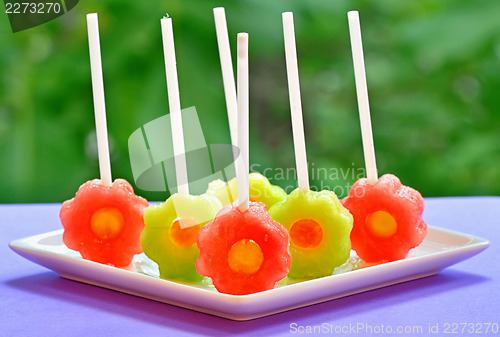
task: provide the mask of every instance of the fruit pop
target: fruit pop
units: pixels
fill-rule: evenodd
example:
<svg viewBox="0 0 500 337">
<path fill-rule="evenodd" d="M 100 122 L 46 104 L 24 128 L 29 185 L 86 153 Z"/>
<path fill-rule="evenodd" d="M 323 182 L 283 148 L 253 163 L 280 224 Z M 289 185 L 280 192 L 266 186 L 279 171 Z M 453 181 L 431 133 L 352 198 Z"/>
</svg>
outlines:
<svg viewBox="0 0 500 337">
<path fill-rule="evenodd" d="M 134 255 L 142 252 L 139 240 L 140 233 L 144 227 L 143 214 L 148 202 L 144 199 L 134 194 L 132 187 L 128 182 L 122 179 L 117 179 L 112 183 L 107 133 L 104 94 L 97 14 L 92 13 L 87 15 L 88 30 L 94 104 L 99 161 L 101 179 L 95 179 L 82 184 L 73 199 L 65 201 L 61 207 L 60 216 L 61 222 L 64 228 L 63 241 L 67 247 L 80 252 L 82 258 L 119 267 L 124 267 L 130 264 Z"/>
<path fill-rule="evenodd" d="M 352 227 L 352 216 L 341 204 L 335 192 L 325 190 L 318 192 L 311 191 L 309 187 L 307 162 L 301 105 L 297 58 L 294 33 L 293 16 L 292 12 L 285 12 L 283 16 L 283 24 L 285 43 L 285 50 L 291 111 L 293 137 L 299 187 L 291 193 L 285 200 L 274 205 L 269 211 L 273 219 L 283 225 L 290 232 L 290 249 L 292 256 L 292 264 L 288 277 L 292 279 L 311 279 L 331 275 L 334 269 L 346 262 L 350 255 L 351 246 L 349 237 Z"/>
<path fill-rule="evenodd" d="M 285 277 L 289 270 L 291 261 L 289 249 L 289 235 L 285 228 L 271 218 L 264 204 L 249 201 L 248 144 L 248 34 L 240 33 L 237 40 L 238 52 L 238 141 L 240 152 L 236 162 L 238 190 L 238 200 L 234 203 L 226 205 L 216 216 L 214 220 L 200 230 L 197 239 L 200 255 L 196 262 L 196 267 L 199 273 L 211 278 L 216 289 L 220 292 L 235 295 L 243 295 L 268 290 L 276 287 L 279 281 Z"/>
<path fill-rule="evenodd" d="M 222 206 L 217 198 L 209 194 L 204 194 L 197 196 L 189 195 L 189 189 L 183 130 L 178 83 L 175 55 L 172 18 L 162 18 L 161 22 L 169 103 L 177 187 L 179 191 L 172 195 L 164 202 L 147 208 L 144 215 L 145 227 L 140 238 L 141 245 L 146 255 L 158 264 L 161 277 L 167 279 L 190 281 L 201 281 L 204 277 L 196 272 L 195 261 L 199 254 L 199 250 L 196 244 L 196 237 L 200 228 L 213 219 Z"/>
<path fill-rule="evenodd" d="M 227 110 L 231 140 L 233 147 L 233 156 L 236 161 L 238 140 L 237 131 L 237 99 L 230 49 L 226 20 L 224 8 L 218 7 L 213 10 L 214 16 L 223 81 Z M 268 208 L 286 198 L 286 193 L 281 187 L 272 185 L 266 177 L 258 173 L 251 173 L 249 177 L 250 191 L 250 201 L 263 202 Z M 234 178 L 227 182 L 220 179 L 210 182 L 208 187 L 207 192 L 215 196 L 221 201 L 224 206 L 234 202 L 237 198 L 238 193 L 237 186 L 237 178 Z"/>
<path fill-rule="evenodd" d="M 367 177 L 359 180 L 351 187 L 349 194 L 343 201 L 343 205 L 354 215 L 354 226 L 351 234 L 352 246 L 360 258 L 368 262 L 376 262 L 391 261 L 405 258 L 408 254 L 409 250 L 419 245 L 424 240 L 428 228 L 422 218 L 424 207 L 424 200 L 419 192 L 407 186 L 402 185 L 399 179 L 391 174 L 387 174 L 377 179 L 378 175 L 376 165 L 371 123 L 360 27 L 359 20 L 359 15 L 357 11 L 350 11 L 348 15 L 357 94 Z"/>
</svg>

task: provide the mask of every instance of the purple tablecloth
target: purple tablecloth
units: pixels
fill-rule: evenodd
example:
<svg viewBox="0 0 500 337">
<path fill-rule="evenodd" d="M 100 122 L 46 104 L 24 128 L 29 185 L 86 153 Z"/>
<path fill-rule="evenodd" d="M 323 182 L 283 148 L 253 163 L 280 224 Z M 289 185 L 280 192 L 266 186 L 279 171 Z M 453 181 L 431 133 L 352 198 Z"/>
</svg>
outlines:
<svg viewBox="0 0 500 337">
<path fill-rule="evenodd" d="M 58 216 L 60 205 L 0 205 L 0 336 L 139 336 L 236 335 L 246 336 L 305 335 L 308 330 L 335 335 L 394 335 L 435 336 L 456 331 L 459 336 L 482 332 L 482 335 L 500 335 L 500 330 L 495 334 L 500 323 L 500 296 L 498 259 L 500 252 L 497 245 L 500 229 L 500 197 L 464 197 L 458 198 L 427 198 L 424 218 L 429 225 L 450 229 L 486 238 L 492 245 L 479 255 L 442 271 L 439 275 L 367 292 L 247 322 L 236 322 L 101 288 L 63 279 L 53 272 L 22 258 L 9 249 L 8 244 L 12 240 L 61 228 Z"/>
</svg>

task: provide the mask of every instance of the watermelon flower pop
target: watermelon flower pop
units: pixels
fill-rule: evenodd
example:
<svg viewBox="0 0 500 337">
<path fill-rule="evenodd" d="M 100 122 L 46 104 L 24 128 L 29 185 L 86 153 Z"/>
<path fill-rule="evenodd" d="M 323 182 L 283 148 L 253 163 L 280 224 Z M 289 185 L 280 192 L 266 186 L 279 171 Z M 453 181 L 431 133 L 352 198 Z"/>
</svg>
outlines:
<svg viewBox="0 0 500 337">
<path fill-rule="evenodd" d="M 289 237 L 285 228 L 271 218 L 264 204 L 249 201 L 248 153 L 248 33 L 239 33 L 238 38 L 238 141 L 240 148 L 240 154 L 237 160 L 238 199 L 235 203 L 227 205 L 218 212 L 214 220 L 201 229 L 198 234 L 197 243 L 201 253 L 196 261 L 196 267 L 199 273 L 211 278 L 215 287 L 219 292 L 236 295 L 249 294 L 274 288 L 281 279 L 285 277 L 289 270 L 291 259 L 289 248 Z"/>
<path fill-rule="evenodd" d="M 237 98 L 230 49 L 228 33 L 224 8 L 220 7 L 213 9 L 214 16 L 223 81 L 232 146 L 236 151 L 238 145 L 237 126 Z M 263 202 L 268 208 L 286 198 L 286 194 L 284 190 L 278 186 L 272 185 L 265 176 L 258 173 L 251 173 L 249 177 L 250 191 L 250 201 Z M 218 179 L 211 182 L 208 187 L 207 192 L 214 195 L 221 201 L 224 206 L 234 202 L 237 198 L 238 192 L 237 185 L 238 187 L 237 178 L 234 178 L 228 182 Z M 238 153 L 233 151 L 234 160 L 236 161 Z"/>
<path fill-rule="evenodd" d="M 95 179 L 82 184 L 74 198 L 63 203 L 60 213 L 60 218 L 64 228 L 63 241 L 68 248 L 79 251 L 83 258 L 97 262 L 122 267 L 129 265 L 134 255 L 142 252 L 139 240 L 140 233 L 144 227 L 143 214 L 148 202 L 144 199 L 134 194 L 132 187 L 128 182 L 122 179 L 116 179 L 112 184 L 107 133 L 101 58 L 100 50 L 97 13 L 87 15 L 91 67 L 99 161 L 101 180 Z"/>
<path fill-rule="evenodd" d="M 63 203 L 60 213 L 60 218 L 64 228 L 63 241 L 68 248 L 79 251 L 83 258 L 105 264 L 109 264 L 118 267 L 125 267 L 131 263 L 134 255 L 142 252 L 139 240 L 140 234 L 144 227 L 143 214 L 148 204 L 147 200 L 135 195 L 131 186 L 126 180 L 116 179 L 111 186 L 105 186 L 100 179 L 94 179 L 81 185 L 74 198 Z"/>
<path fill-rule="evenodd" d="M 428 228 L 422 218 L 424 207 L 424 200 L 419 192 L 407 186 L 402 185 L 399 179 L 391 174 L 384 175 L 378 179 L 375 157 L 371 124 L 360 28 L 358 11 L 350 11 L 348 15 L 354 66 L 363 144 L 367 177 L 359 180 L 351 187 L 348 197 L 343 200 L 343 204 L 354 215 L 354 227 L 351 234 L 352 246 L 360 258 L 368 262 L 374 262 L 391 261 L 405 258 L 408 254 L 409 250 L 419 245 L 424 240 Z"/>
<path fill-rule="evenodd" d="M 176 64 L 172 23 L 172 18 L 162 18 L 161 22 L 170 113 L 173 142 L 176 177 L 178 192 L 172 195 L 163 203 L 148 207 L 144 215 L 145 227 L 141 235 L 140 241 L 145 254 L 158 264 L 161 278 L 188 281 L 200 281 L 204 277 L 196 272 L 195 261 L 199 254 L 199 250 L 196 244 L 196 237 L 200 228 L 213 219 L 222 206 L 217 198 L 208 194 L 193 196 L 189 194 L 189 190 L 182 121 Z"/>
<path fill-rule="evenodd" d="M 301 107 L 299 79 L 292 12 L 283 13 L 283 22 L 290 103 L 295 154 L 299 187 L 288 196 L 285 201 L 276 204 L 268 211 L 274 220 L 281 223 L 290 233 L 292 264 L 288 277 L 292 279 L 308 279 L 331 275 L 336 267 L 341 265 L 349 258 L 351 246 L 349 237 L 352 226 L 352 216 L 342 205 L 334 192 L 325 190 L 318 192 L 310 191 L 309 184 L 304 132 Z"/>
</svg>

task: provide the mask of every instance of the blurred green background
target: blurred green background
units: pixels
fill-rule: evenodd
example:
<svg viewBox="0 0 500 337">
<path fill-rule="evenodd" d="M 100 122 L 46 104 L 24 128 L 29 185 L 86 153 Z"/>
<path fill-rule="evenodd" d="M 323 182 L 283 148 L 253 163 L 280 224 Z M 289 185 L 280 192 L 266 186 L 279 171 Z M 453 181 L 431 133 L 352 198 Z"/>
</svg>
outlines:
<svg viewBox="0 0 500 337">
<path fill-rule="evenodd" d="M 60 202 L 73 196 L 79 185 L 99 175 L 95 144 L 94 121 L 85 13 L 99 13 L 108 124 L 111 146 L 113 176 L 133 181 L 127 146 L 129 134 L 144 124 L 167 113 L 168 108 L 159 18 L 167 11 L 173 19 L 182 107 L 196 106 L 208 143 L 229 143 L 229 133 L 212 11 L 212 7 L 225 6 L 234 59 L 236 34 L 244 30 L 250 34 L 250 82 L 251 163 L 273 168 L 294 167 L 281 18 L 282 11 L 294 11 L 308 157 L 312 166 L 342 170 L 348 177 L 312 177 L 311 186 L 345 186 L 355 182 L 350 170 L 364 166 L 346 12 L 355 9 L 360 12 L 377 161 L 380 173 L 395 173 L 406 184 L 419 190 L 425 196 L 500 195 L 500 4 L 499 0 L 469 1 L 448 0 L 404 1 L 385 0 L 369 1 L 238 0 L 234 1 L 188 0 L 137 1 L 123 0 L 82 0 L 71 12 L 53 21 L 19 33 L 12 33 L 5 12 L 0 15 L 0 203 Z M 167 193 L 135 191 L 153 201 L 166 199 Z M 295 184 L 292 178 L 286 181 L 273 181 L 283 186 Z"/>
</svg>

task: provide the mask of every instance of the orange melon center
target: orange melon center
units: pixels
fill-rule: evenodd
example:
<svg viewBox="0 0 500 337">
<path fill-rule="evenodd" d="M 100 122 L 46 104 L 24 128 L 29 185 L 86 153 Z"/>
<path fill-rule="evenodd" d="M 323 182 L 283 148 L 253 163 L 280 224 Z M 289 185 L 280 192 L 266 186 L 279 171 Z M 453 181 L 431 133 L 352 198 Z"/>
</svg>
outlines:
<svg viewBox="0 0 500 337">
<path fill-rule="evenodd" d="M 385 211 L 378 211 L 368 214 L 366 222 L 368 230 L 374 235 L 383 238 L 387 238 L 395 234 L 397 230 L 397 223 L 393 216 L 389 213 Z"/>
<path fill-rule="evenodd" d="M 246 239 L 242 239 L 232 245 L 228 253 L 228 263 L 231 270 L 238 273 L 249 274 L 249 275 L 253 274 L 259 270 L 263 262 L 264 258 L 262 251 L 260 247 L 255 241 Z"/>
<path fill-rule="evenodd" d="M 122 214 L 118 209 L 111 207 L 106 207 L 98 210 L 92 215 L 90 223 L 91 224 L 91 228 L 95 235 L 102 239 L 111 239 L 115 237 L 120 233 L 123 228 L 125 223 L 124 218 Z"/>
<path fill-rule="evenodd" d="M 323 230 L 321 225 L 317 222 L 311 219 L 302 219 L 297 221 L 291 226 L 290 231 L 290 238 L 292 243 L 296 246 L 303 248 L 313 248 L 318 247 L 321 243 L 323 239 Z"/>
<path fill-rule="evenodd" d="M 175 220 L 171 227 L 170 232 L 170 236 L 173 243 L 180 247 L 184 248 L 189 247 L 195 244 L 197 239 L 197 235 L 201 227 L 194 219 L 190 218 L 184 218 Z M 181 228 L 181 224 L 185 228 Z"/>
</svg>

